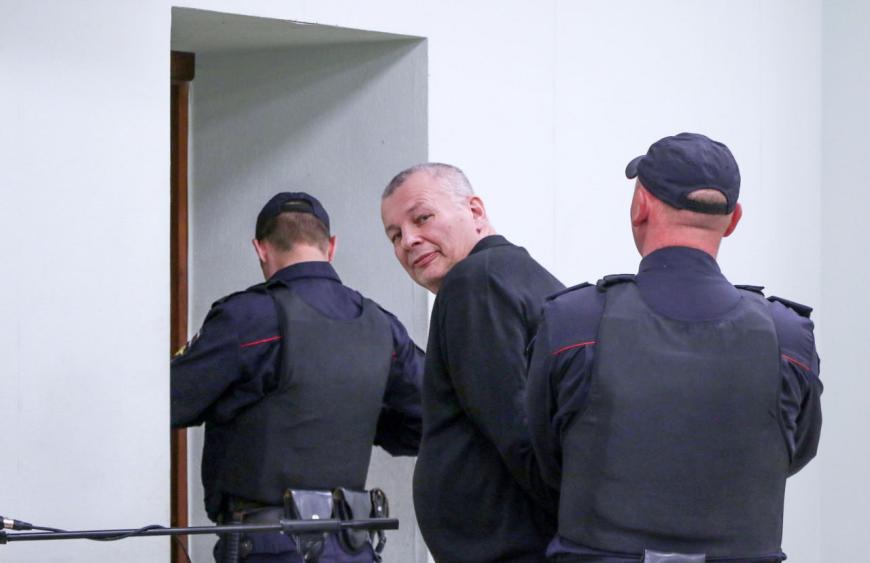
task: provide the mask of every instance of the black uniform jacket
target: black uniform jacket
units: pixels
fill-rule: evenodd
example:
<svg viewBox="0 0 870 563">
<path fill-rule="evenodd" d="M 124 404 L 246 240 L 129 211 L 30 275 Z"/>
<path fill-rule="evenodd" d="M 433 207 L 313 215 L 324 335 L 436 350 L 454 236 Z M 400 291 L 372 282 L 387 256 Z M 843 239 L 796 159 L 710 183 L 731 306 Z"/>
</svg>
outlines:
<svg viewBox="0 0 870 563">
<path fill-rule="evenodd" d="M 527 362 L 525 351 L 535 331 L 544 297 L 564 287 L 523 249 L 496 235 L 481 239 L 467 258 L 457 264 L 446 276 L 435 301 L 431 322 L 424 380 L 423 403 L 424 432 L 414 478 L 414 501 L 420 527 L 431 553 L 439 563 L 505 561 L 542 561 L 547 542 L 555 530 L 555 499 L 541 480 L 531 447 L 522 404 Z"/>
<path fill-rule="evenodd" d="M 193 426 L 206 422 L 224 423 L 232 419 L 238 412 L 259 400 L 277 377 L 281 348 L 277 309 L 271 297 L 260 292 L 241 291 L 216 302 L 209 312 L 200 331 L 171 362 L 171 421 L 173 427 Z M 389 318 L 393 336 L 393 358 L 375 442 L 394 455 L 415 455 L 419 444 L 421 421 L 420 390 L 424 357 L 422 352 L 411 340 L 402 324 L 392 315 L 384 311 Z M 360 314 L 362 301 L 359 293 L 343 285 L 333 267 L 328 262 L 304 262 L 289 266 L 275 273 L 273 277 L 281 280 L 308 304 L 326 316 L 336 319 L 352 319 Z"/>
<path fill-rule="evenodd" d="M 604 312 L 605 294 L 592 287 L 580 289 L 548 302 L 544 308 L 540 328 L 534 343 L 527 390 L 527 407 L 532 439 L 541 467 L 543 478 L 553 487 L 560 487 L 561 481 L 572 477 L 561 472 L 562 453 L 560 437 L 584 411 L 589 393 L 600 321 Z M 820 435 L 821 423 L 819 360 L 815 347 L 812 320 L 794 311 L 794 307 L 808 315 L 808 308 L 773 298 L 768 307 L 777 332 L 781 352 L 779 369 L 782 382 L 777 415 L 783 431 L 790 460 L 789 475 L 797 472 L 815 456 Z M 669 247 L 652 252 L 642 260 L 635 282 L 644 301 L 657 313 L 673 319 L 694 322 L 712 321 L 726 315 L 741 298 L 740 293 L 721 273 L 714 258 L 702 251 L 683 247 Z M 548 549 L 549 555 L 566 554 L 580 555 L 604 563 L 623 563 L 638 561 L 636 556 L 606 551 L 576 544 L 556 535 Z M 785 556 L 779 552 L 763 561 L 780 560 Z"/>
</svg>

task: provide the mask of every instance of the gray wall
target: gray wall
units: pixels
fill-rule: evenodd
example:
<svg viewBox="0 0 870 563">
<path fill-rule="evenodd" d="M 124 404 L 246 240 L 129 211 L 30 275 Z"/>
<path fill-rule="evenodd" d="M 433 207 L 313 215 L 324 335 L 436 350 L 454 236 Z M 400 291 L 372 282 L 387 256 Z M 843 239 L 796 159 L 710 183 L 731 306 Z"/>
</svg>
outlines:
<svg viewBox="0 0 870 563">
<path fill-rule="evenodd" d="M 192 99 L 192 132 L 191 327 L 198 327 L 214 299 L 262 280 L 251 243 L 256 215 L 265 201 L 278 191 L 305 190 L 319 197 L 329 212 L 339 245 L 334 264 L 344 282 L 379 302 L 403 320 L 417 343 L 424 347 L 427 321 L 426 293 L 413 284 L 395 260 L 379 219 L 380 193 L 395 171 L 427 158 L 427 99 L 426 44 L 420 40 L 314 45 L 279 50 L 199 55 Z M 376 448 L 368 482 L 384 488 L 403 527 L 390 535 L 387 560 L 399 563 L 425 560 L 425 548 L 416 529 L 410 493 L 413 459 L 393 459 Z M 191 468 L 192 513 L 196 522 L 205 522 L 198 472 L 202 430 L 192 431 Z M 212 539 L 199 538 L 193 542 L 196 560 L 208 561 Z"/>
</svg>

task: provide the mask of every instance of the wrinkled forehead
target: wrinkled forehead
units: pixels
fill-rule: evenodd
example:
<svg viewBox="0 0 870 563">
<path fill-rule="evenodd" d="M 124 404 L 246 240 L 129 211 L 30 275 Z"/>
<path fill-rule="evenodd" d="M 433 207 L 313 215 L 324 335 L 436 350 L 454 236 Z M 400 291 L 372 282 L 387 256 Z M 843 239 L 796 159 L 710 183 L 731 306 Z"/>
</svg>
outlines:
<svg viewBox="0 0 870 563">
<path fill-rule="evenodd" d="M 448 190 L 441 186 L 439 182 L 427 174 L 418 172 L 410 177 L 388 197 L 383 199 L 381 204 L 382 218 L 387 229 L 392 224 L 402 221 L 424 209 L 433 210 L 438 210 L 457 203 L 450 196 Z"/>
</svg>

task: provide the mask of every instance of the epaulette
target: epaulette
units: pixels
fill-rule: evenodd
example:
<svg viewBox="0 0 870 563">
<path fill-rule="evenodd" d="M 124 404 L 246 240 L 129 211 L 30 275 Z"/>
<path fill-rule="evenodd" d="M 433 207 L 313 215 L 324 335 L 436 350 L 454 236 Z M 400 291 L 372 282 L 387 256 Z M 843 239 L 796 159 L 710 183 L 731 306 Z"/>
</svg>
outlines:
<svg viewBox="0 0 870 563">
<path fill-rule="evenodd" d="M 813 309 L 811 307 L 776 296 L 771 296 L 766 299 L 772 302 L 778 302 L 793 310 L 802 317 L 809 318 Z"/>
<path fill-rule="evenodd" d="M 588 282 L 584 282 L 579 284 L 566 288 L 550 295 L 545 298 L 545 301 L 550 301 L 555 299 L 567 293 L 587 287 L 593 285 Z"/>
<path fill-rule="evenodd" d="M 752 292 L 757 293 L 763 296 L 764 294 L 763 292 L 764 286 L 748 285 L 741 285 L 735 284 L 735 288 Z"/>
<path fill-rule="evenodd" d="M 596 287 L 599 292 L 605 292 L 610 286 L 618 284 L 618 283 L 633 282 L 635 278 L 635 274 L 616 274 L 612 275 L 606 275 L 596 283 Z"/>
</svg>

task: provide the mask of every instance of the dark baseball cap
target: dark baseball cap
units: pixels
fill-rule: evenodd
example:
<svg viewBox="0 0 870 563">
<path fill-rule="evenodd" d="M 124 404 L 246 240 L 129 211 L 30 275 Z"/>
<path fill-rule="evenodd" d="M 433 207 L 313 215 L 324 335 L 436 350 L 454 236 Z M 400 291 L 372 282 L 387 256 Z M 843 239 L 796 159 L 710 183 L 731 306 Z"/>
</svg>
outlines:
<svg viewBox="0 0 870 563">
<path fill-rule="evenodd" d="M 302 192 L 283 192 L 275 195 L 264 205 L 257 218 L 255 235 L 257 240 L 261 240 L 266 236 L 266 232 L 272 220 L 284 212 L 295 212 L 312 214 L 324 224 L 328 233 L 330 229 L 329 217 L 325 209 L 317 199 L 309 194 Z"/>
<path fill-rule="evenodd" d="M 663 138 L 651 145 L 646 155 L 636 157 L 626 167 L 626 176 L 630 179 L 638 177 L 643 186 L 659 199 L 678 209 L 688 209 L 701 212 L 716 213 L 709 206 L 689 199 L 689 194 L 700 189 L 716 189 L 724 195 L 727 203 L 724 213 L 732 213 L 739 197 L 740 177 L 738 165 L 727 146 L 700 134 L 683 132 L 677 135 Z"/>
</svg>

